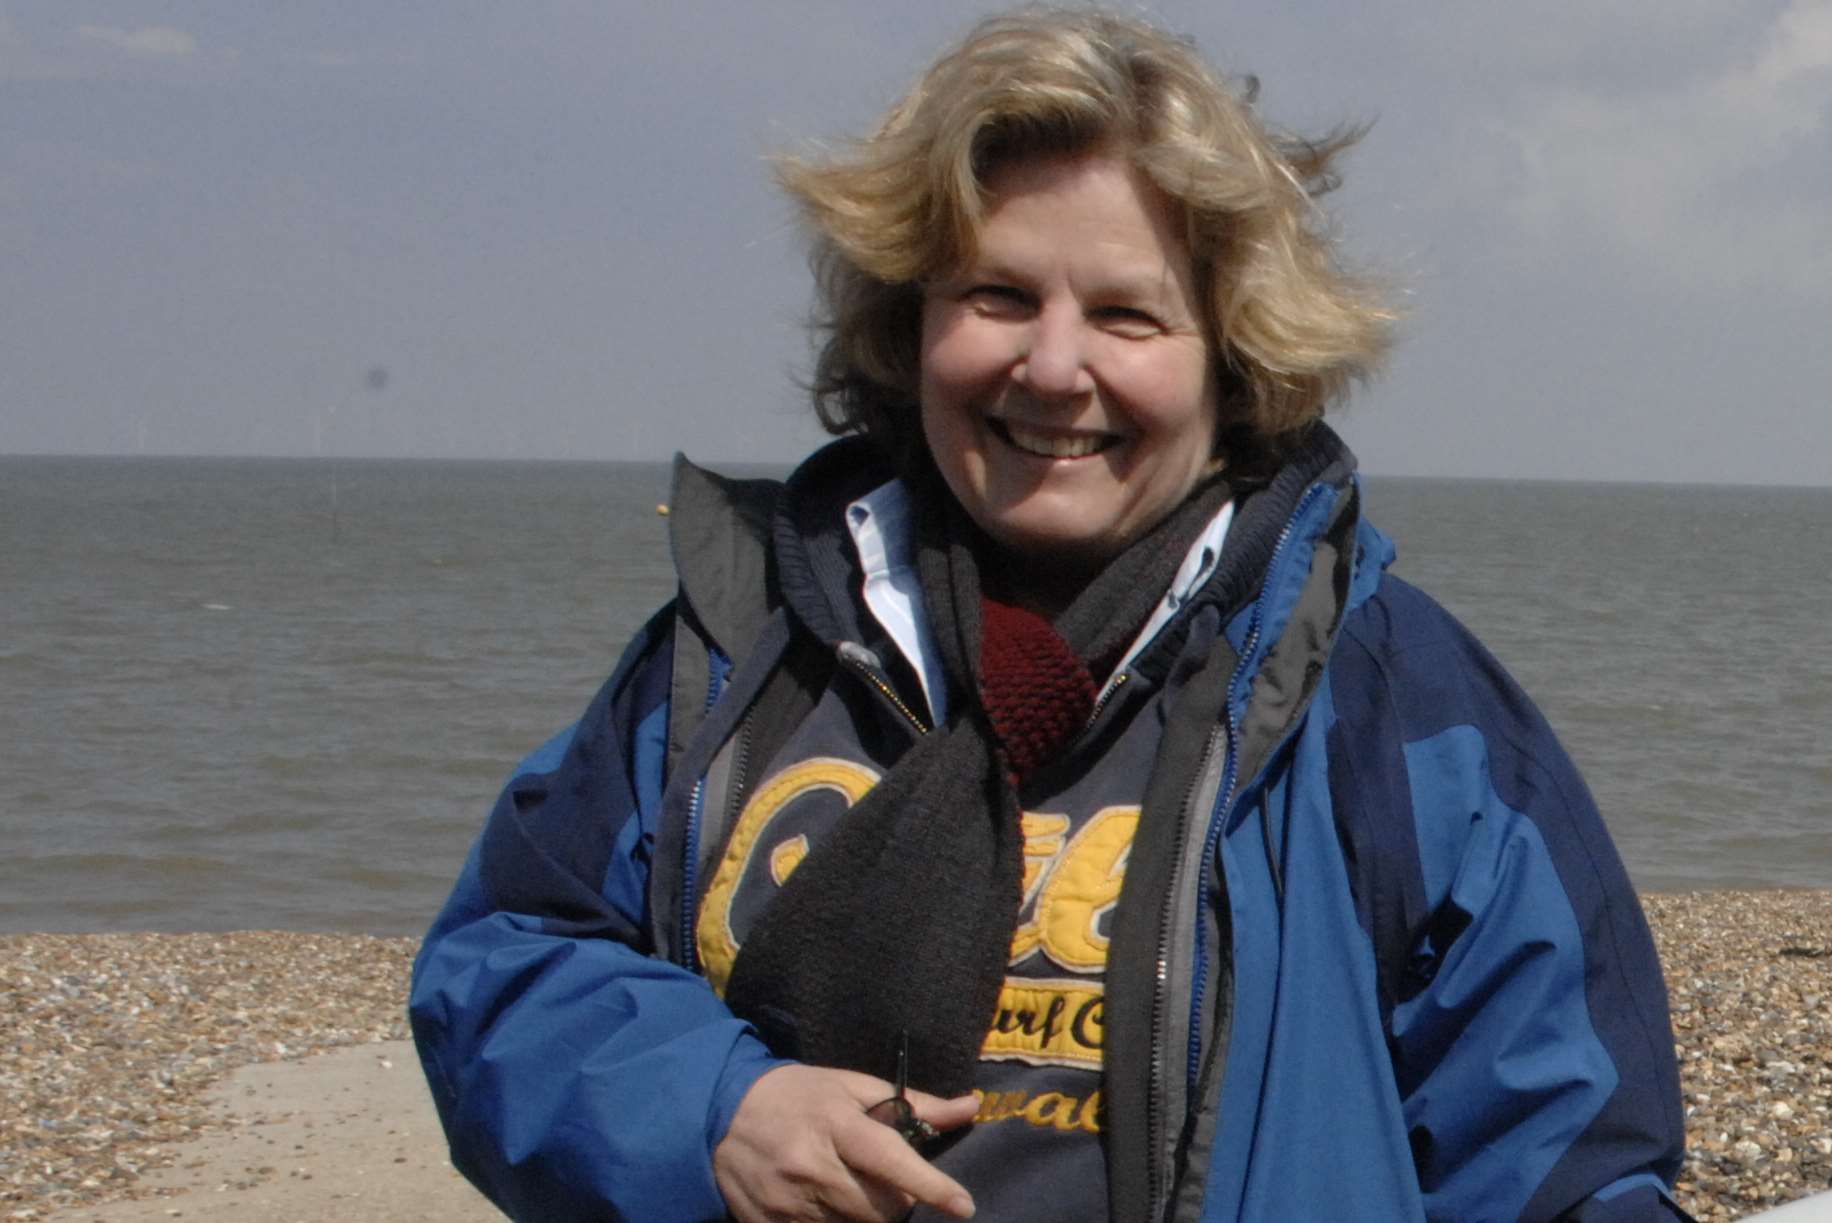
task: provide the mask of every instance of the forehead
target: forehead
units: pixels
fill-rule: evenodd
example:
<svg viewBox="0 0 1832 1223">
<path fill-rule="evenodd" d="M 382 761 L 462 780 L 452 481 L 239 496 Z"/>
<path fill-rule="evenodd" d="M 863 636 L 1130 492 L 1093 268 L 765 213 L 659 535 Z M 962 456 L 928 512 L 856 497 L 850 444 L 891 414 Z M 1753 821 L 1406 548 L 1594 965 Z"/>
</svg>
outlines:
<svg viewBox="0 0 1832 1223">
<path fill-rule="evenodd" d="M 1013 160 L 992 170 L 985 179 L 986 207 L 976 233 L 976 262 L 1036 256 L 1056 259 L 1099 256 L 1117 272 L 1132 268 L 1161 275 L 1167 264 L 1173 271 L 1188 273 L 1189 259 L 1181 208 L 1118 153 L 1100 151 L 1070 155 L 1035 156 Z"/>
</svg>

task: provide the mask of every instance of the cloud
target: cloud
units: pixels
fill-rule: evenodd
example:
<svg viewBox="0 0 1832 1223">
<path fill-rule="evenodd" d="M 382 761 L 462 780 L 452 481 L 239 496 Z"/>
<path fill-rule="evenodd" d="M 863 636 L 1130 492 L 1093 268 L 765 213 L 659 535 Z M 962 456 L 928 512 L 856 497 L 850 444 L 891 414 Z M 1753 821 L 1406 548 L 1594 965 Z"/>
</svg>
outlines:
<svg viewBox="0 0 1832 1223">
<path fill-rule="evenodd" d="M 151 26 L 132 30 L 108 26 L 82 25 L 76 31 L 80 37 L 104 43 L 130 55 L 161 58 L 189 56 L 197 51 L 197 40 L 191 33 L 171 27 Z"/>
<path fill-rule="evenodd" d="M 1726 285 L 1763 281 L 1821 293 L 1832 271 L 1832 169 L 1828 121 L 1832 116 L 1832 0 L 1791 0 L 1751 42 L 1722 51 L 1714 62 L 1670 80 L 1627 89 L 1585 81 L 1540 89 L 1496 123 L 1491 136 L 1513 153 L 1512 163 L 1491 163 L 1490 170 L 1504 175 L 1508 214 L 1519 228 L 1543 242 L 1556 243 L 1585 238 L 1656 264 L 1683 279 Z"/>
<path fill-rule="evenodd" d="M 188 31 L 166 26 L 131 28 L 90 24 L 53 30 L 44 23 L 23 26 L 0 13 L 0 82 L 91 81 L 141 77 L 148 72 L 170 72 L 175 65 L 184 64 L 182 71 L 193 72 L 232 63 L 236 53 L 224 48 L 203 56 L 198 38 Z M 106 47 L 115 54 L 95 54 L 96 46 Z"/>
<path fill-rule="evenodd" d="M 1832 5 L 1797 3 L 1786 12 L 1779 21 L 1775 51 L 1764 59 L 1764 67 L 1779 67 L 1786 76 L 1800 72 L 1832 68 Z"/>
</svg>

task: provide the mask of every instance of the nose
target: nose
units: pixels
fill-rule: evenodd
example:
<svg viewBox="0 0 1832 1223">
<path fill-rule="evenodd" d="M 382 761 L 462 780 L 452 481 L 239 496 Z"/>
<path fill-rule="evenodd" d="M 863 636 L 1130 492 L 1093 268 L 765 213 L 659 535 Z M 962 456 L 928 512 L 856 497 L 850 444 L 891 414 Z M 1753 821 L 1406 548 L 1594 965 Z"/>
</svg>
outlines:
<svg viewBox="0 0 1832 1223">
<path fill-rule="evenodd" d="M 1016 381 L 1039 398 L 1056 399 L 1082 395 L 1093 389 L 1093 377 L 1087 366 L 1087 356 L 1082 321 L 1074 310 L 1045 308 L 1038 312 L 1031 323 L 1028 345 L 1013 372 Z"/>
</svg>

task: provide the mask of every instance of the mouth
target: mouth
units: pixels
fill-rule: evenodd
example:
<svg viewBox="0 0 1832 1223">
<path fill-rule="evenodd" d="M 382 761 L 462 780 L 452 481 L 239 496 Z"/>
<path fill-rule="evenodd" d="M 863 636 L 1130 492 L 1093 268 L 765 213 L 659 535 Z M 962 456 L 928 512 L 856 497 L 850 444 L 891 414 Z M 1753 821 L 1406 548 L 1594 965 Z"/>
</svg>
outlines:
<svg viewBox="0 0 1832 1223">
<path fill-rule="evenodd" d="M 1117 434 L 1105 433 L 1045 431 L 1030 427 L 1015 421 L 988 417 L 986 424 L 990 431 L 1002 441 L 1023 453 L 1050 459 L 1080 459 L 1099 453 L 1119 444 L 1123 439 Z"/>
</svg>

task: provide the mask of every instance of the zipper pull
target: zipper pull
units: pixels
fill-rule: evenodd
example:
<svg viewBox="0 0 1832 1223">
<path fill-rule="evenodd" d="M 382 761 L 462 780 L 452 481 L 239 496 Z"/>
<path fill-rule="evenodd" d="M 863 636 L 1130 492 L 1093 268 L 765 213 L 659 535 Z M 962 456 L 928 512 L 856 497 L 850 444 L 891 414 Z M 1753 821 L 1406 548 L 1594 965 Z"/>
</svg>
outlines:
<svg viewBox="0 0 1832 1223">
<path fill-rule="evenodd" d="M 897 711 L 921 734 L 927 734 L 931 729 L 927 722 L 907 705 L 890 684 L 878 655 L 859 642 L 843 641 L 836 646 L 836 656 L 841 663 L 861 677 L 884 696 Z"/>
<path fill-rule="evenodd" d="M 842 641 L 836 646 L 837 654 L 841 661 L 856 667 L 865 667 L 874 672 L 883 672 L 882 659 L 873 651 L 861 643 L 850 641 Z"/>
</svg>

